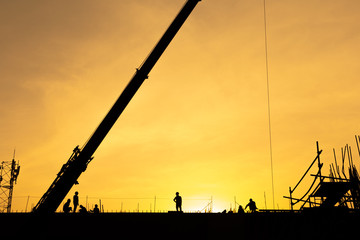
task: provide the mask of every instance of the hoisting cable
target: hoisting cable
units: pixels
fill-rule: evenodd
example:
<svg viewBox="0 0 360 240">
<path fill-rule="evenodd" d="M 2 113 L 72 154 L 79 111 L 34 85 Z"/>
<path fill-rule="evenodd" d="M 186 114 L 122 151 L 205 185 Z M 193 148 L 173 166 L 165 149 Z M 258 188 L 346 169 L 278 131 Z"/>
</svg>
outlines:
<svg viewBox="0 0 360 240">
<path fill-rule="evenodd" d="M 271 121 L 270 101 L 270 95 L 269 76 L 268 57 L 268 49 L 267 32 L 267 28 L 266 9 L 266 0 L 263 1 L 264 5 L 264 29 L 265 35 L 264 33 L 265 41 L 265 53 L 266 71 L 267 91 L 268 114 L 269 136 L 270 158 L 271 172 L 272 191 L 273 209 L 275 209 L 275 205 L 274 188 L 273 160 L 272 141 Z"/>
</svg>

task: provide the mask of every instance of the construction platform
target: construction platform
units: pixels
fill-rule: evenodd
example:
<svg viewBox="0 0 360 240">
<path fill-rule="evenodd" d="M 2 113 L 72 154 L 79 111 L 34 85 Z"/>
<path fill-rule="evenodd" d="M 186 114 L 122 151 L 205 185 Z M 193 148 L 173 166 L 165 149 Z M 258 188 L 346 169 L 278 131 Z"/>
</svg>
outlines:
<svg viewBox="0 0 360 240">
<path fill-rule="evenodd" d="M 358 236 L 358 227 L 360 223 L 360 212 L 338 211 L 310 211 L 297 212 L 283 211 L 268 211 L 264 212 L 239 214 L 205 213 L 124 213 L 76 214 L 68 214 L 58 213 L 46 215 L 41 215 L 30 213 L 8 213 L 0 214 L 0 220 L 3 236 L 14 237 L 31 237 L 45 239 L 77 237 L 95 239 L 113 238 L 122 239 L 270 239 L 315 239 L 332 239 Z"/>
</svg>

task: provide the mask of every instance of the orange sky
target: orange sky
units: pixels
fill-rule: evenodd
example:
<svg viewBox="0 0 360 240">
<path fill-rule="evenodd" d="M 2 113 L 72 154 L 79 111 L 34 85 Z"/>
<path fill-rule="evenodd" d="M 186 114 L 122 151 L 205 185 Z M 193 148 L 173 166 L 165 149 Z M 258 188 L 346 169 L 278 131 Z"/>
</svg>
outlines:
<svg viewBox="0 0 360 240">
<path fill-rule="evenodd" d="M 86 195 L 90 206 L 101 198 L 106 210 L 120 210 L 122 201 L 124 210 L 135 210 L 139 204 L 140 210 L 150 210 L 157 195 L 157 210 L 175 209 L 172 199 L 178 190 L 184 199 L 183 210 L 201 210 L 209 200 L 192 200 L 213 198 L 215 211 L 229 208 L 235 197 L 244 206 L 252 196 L 259 208 L 265 208 L 264 192 L 268 208 L 272 208 L 265 61 L 263 7 L 263 0 L 203 0 L 197 6 L 154 68 L 150 75 L 98 149 L 86 172 L 79 179 L 80 185 L 73 187 L 68 196 L 79 190 L 81 203 L 85 204 Z M 92 0 L 60 1 L 14 1 L 0 1 L 0 82 L 0 161 L 11 160 L 14 147 L 21 166 L 20 176 L 14 190 L 13 210 L 24 211 L 29 196 L 28 211 L 48 188 L 76 145 L 82 146 L 100 122 L 130 79 L 185 2 L 181 0 L 98 1 Z M 326 171 L 332 159 L 332 147 L 339 149 L 347 143 L 354 144 L 353 135 L 359 134 L 360 44 L 360 2 L 356 0 L 305 0 L 301 1 L 267 0 L 268 44 L 275 194 L 275 207 L 288 208 L 290 204 L 281 196 L 288 195 L 288 186 L 294 186 L 316 154 L 315 141 L 319 140 Z M 120 198 L 149 198 L 138 200 L 129 200 Z"/>
</svg>

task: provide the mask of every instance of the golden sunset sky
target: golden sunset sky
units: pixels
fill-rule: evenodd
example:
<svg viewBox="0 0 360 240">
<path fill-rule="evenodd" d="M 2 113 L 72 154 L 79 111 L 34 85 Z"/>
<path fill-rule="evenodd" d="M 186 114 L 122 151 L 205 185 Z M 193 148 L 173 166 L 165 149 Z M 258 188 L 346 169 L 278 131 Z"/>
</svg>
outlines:
<svg viewBox="0 0 360 240">
<path fill-rule="evenodd" d="M 172 200 L 178 190 L 183 198 L 183 209 L 187 211 L 202 210 L 213 196 L 214 210 L 229 209 L 235 198 L 239 204 L 246 205 L 251 196 L 260 208 L 273 208 L 272 197 L 265 57 L 263 0 L 202 0 L 197 6 L 153 69 L 149 76 L 96 152 L 93 160 L 68 195 L 70 199 L 76 190 L 80 192 L 80 204 L 85 204 L 87 195 L 89 207 L 101 198 L 106 210 L 126 210 L 146 211 L 154 207 L 154 197 L 157 196 L 156 210 L 175 210 Z M 50 185 L 76 145 L 82 146 L 98 125 L 131 78 L 135 71 L 150 52 L 183 5 L 186 0 L 85 0 L 65 1 L 55 0 L 11 1 L 1 0 L 0 5 L 0 116 L 0 161 L 11 161 L 14 148 L 21 167 L 18 182 L 14 189 L 13 211 L 24 211 L 30 195 L 27 211 L 34 206 Z M 360 133 L 360 103 L 359 99 L 360 79 L 360 0 L 267 0 L 267 27 L 275 200 L 274 207 L 289 209 L 289 202 L 282 197 L 288 194 L 289 186 L 294 186 L 316 155 L 316 140 L 323 150 L 324 172 L 328 172 L 328 166 L 333 160 L 332 148 L 339 150 L 347 143 L 354 145 L 354 135 Z"/>
</svg>

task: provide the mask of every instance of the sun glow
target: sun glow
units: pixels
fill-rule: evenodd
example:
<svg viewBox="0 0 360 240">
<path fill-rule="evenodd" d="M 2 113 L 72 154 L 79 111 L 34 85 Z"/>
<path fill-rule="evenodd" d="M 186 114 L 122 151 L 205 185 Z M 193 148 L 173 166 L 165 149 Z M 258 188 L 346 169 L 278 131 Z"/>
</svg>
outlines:
<svg viewBox="0 0 360 240">
<path fill-rule="evenodd" d="M 243 206 L 253 197 L 260 209 L 271 205 L 271 183 L 268 134 L 263 12 L 262 1 L 230 0 L 225 1 L 201 1 L 184 25 L 97 151 L 95 157 L 66 198 L 71 198 L 75 191 L 80 192 L 80 201 L 90 208 L 100 200 L 107 211 L 166 211 L 176 209 L 172 197 L 178 190 L 184 198 L 183 211 L 203 211 L 213 195 L 213 213 L 236 207 L 235 201 Z M 82 145 L 97 126 L 126 85 L 137 67 L 150 51 L 184 2 L 183 0 L 117 1 L 110 3 L 80 0 L 70 4 L 60 1 L 42 2 L 37 0 L 20 4 L 16 1 L 9 1 L 0 8 L 2 34 L 0 68 L 0 134 L 0 159 L 10 160 L 15 145 L 22 170 L 14 190 L 13 211 L 29 211 L 47 189 L 76 145 Z M 324 8 L 322 3 L 308 0 L 300 1 L 267 1 L 267 24 L 275 194 L 275 207 L 288 208 L 288 201 L 281 197 L 288 194 L 289 186 L 295 183 L 314 156 L 314 144 L 318 140 L 323 151 L 323 159 L 330 162 L 333 157 L 331 150 L 351 141 L 351 136 L 359 132 L 360 109 L 358 95 L 360 87 L 359 72 L 360 33 L 353 29 L 359 29 L 360 17 L 357 10 L 360 6 L 359 1 L 333 1 Z"/>
</svg>

